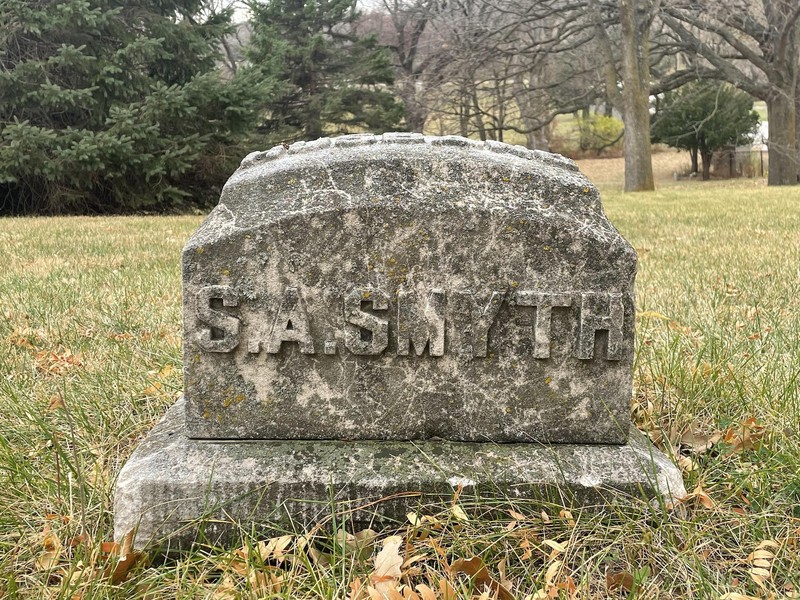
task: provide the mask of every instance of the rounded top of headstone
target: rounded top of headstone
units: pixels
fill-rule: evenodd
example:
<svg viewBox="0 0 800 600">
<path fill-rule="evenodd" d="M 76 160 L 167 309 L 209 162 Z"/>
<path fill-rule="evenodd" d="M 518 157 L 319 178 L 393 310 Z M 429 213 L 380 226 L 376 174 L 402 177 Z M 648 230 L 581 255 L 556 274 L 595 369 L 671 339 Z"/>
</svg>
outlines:
<svg viewBox="0 0 800 600">
<path fill-rule="evenodd" d="M 439 136 L 425 136 L 419 133 L 391 132 L 380 135 L 366 133 L 347 135 L 334 138 L 321 138 L 312 142 L 301 141 L 288 145 L 278 145 L 269 150 L 252 152 L 242 160 L 241 167 L 246 168 L 281 158 L 306 154 L 333 149 L 368 147 L 375 145 L 384 147 L 395 146 L 422 145 L 432 147 L 454 147 L 512 155 L 523 159 L 536 160 L 577 172 L 578 168 L 574 161 L 560 155 L 490 140 L 481 142 L 455 135 Z"/>
<path fill-rule="evenodd" d="M 208 243 L 219 235 L 293 217 L 368 207 L 437 213 L 447 210 L 488 211 L 511 210 L 533 220 L 552 224 L 557 221 L 567 227 L 592 225 L 592 230 L 604 237 L 619 235 L 605 217 L 597 189 L 579 170 L 573 161 L 559 155 L 493 141 L 480 142 L 457 136 L 425 136 L 413 133 L 386 133 L 381 135 L 359 134 L 277 146 L 269 150 L 250 153 L 225 185 L 218 207 L 187 245 L 187 249 Z"/>
</svg>

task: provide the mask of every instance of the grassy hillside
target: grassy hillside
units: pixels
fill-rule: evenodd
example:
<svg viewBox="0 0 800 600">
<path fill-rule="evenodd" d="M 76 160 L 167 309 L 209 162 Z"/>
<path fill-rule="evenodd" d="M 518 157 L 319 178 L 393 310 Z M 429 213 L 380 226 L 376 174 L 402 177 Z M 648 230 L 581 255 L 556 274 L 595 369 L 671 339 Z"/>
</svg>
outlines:
<svg viewBox="0 0 800 600">
<path fill-rule="evenodd" d="M 0 222 L 0 494 L 0 597 L 21 598 L 317 598 L 364 597 L 376 565 L 370 555 L 391 534 L 385 559 L 399 543 L 405 598 L 604 598 L 608 597 L 693 598 L 795 597 L 800 587 L 800 442 L 800 188 L 769 189 L 755 182 L 671 182 L 671 166 L 662 167 L 658 193 L 621 195 L 621 162 L 609 160 L 581 164 L 602 188 L 607 214 L 639 252 L 636 378 L 633 419 L 680 463 L 690 496 L 663 511 L 635 502 L 623 511 L 585 512 L 518 501 L 479 502 L 463 493 L 456 503 L 422 508 L 411 523 L 359 545 L 342 533 L 338 539 L 319 532 L 309 540 L 293 537 L 264 545 L 242 533 L 242 552 L 202 547 L 180 557 L 134 563 L 110 542 L 112 484 L 123 461 L 181 390 L 179 252 L 200 217 L 17 219 Z M 480 597 L 485 582 L 495 591 Z"/>
</svg>

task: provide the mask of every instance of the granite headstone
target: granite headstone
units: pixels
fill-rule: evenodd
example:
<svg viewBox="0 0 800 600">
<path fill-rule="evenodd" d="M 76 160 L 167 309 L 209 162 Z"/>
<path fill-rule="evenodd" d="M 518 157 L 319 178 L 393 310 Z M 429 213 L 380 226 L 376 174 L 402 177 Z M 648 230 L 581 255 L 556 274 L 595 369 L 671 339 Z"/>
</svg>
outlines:
<svg viewBox="0 0 800 600">
<path fill-rule="evenodd" d="M 241 521 L 259 506 L 292 506 L 289 512 L 309 520 L 307 500 L 326 498 L 338 481 L 342 498 L 375 497 L 405 490 L 442 494 L 456 480 L 478 487 L 491 482 L 505 493 L 523 495 L 539 486 L 572 489 L 574 499 L 596 497 L 606 487 L 663 497 L 683 494 L 680 476 L 670 463 L 630 429 L 636 253 L 605 217 L 597 189 L 566 158 L 500 143 L 396 133 L 328 138 L 250 154 L 226 185 L 219 204 L 186 244 L 183 255 L 183 297 L 185 398 L 137 451 L 120 477 L 117 494 L 117 531 L 139 524 L 139 541 L 166 534 L 201 514 L 187 498 L 201 499 L 205 508 L 261 491 L 225 511 Z M 170 509 L 154 509 L 157 500 Z"/>
</svg>

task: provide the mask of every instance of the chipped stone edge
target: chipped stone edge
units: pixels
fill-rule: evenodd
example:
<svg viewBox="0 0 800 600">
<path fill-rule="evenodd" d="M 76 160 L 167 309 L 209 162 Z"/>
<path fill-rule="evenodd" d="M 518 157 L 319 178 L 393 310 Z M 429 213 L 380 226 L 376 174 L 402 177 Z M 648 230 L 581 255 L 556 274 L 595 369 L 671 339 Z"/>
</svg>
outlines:
<svg viewBox="0 0 800 600">
<path fill-rule="evenodd" d="M 312 141 L 299 141 L 289 145 L 279 145 L 265 151 L 258 151 L 248 154 L 241 162 L 240 168 L 247 168 L 273 161 L 282 158 L 313 153 L 318 151 L 339 148 L 365 147 L 379 144 L 396 146 L 403 145 L 420 145 L 453 147 L 490 152 L 496 154 L 506 154 L 529 160 L 534 160 L 570 171 L 579 172 L 579 168 L 575 162 L 563 156 L 539 150 L 531 150 L 522 146 L 489 140 L 484 142 L 453 135 L 443 136 L 427 136 L 417 133 L 392 132 L 379 135 L 373 134 L 353 134 L 330 138 L 322 138 Z"/>
</svg>

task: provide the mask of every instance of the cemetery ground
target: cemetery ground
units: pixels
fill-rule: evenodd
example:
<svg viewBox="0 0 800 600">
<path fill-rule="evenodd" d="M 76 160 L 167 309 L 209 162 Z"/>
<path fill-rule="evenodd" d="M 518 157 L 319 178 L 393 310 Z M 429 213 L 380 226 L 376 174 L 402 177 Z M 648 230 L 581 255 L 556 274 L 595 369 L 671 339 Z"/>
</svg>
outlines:
<svg viewBox="0 0 800 600">
<path fill-rule="evenodd" d="M 179 251 L 202 217 L 47 218 L 3 220 L 0 230 L 0 597 L 18 598 L 469 598 L 800 598 L 800 234 L 800 189 L 744 180 L 719 182 L 671 181 L 671 167 L 663 167 L 657 193 L 621 195 L 621 160 L 583 162 L 580 167 L 599 184 L 607 215 L 639 252 L 633 420 L 681 466 L 690 495 L 673 505 L 654 507 L 634 498 L 599 511 L 476 497 L 459 490 L 440 505 L 420 505 L 407 521 L 371 534 L 349 530 L 347 509 L 317 528 L 264 539 L 242 530 L 240 548 L 195 547 L 192 551 L 166 557 L 140 556 L 111 543 L 113 484 L 124 460 L 182 390 Z"/>
</svg>

